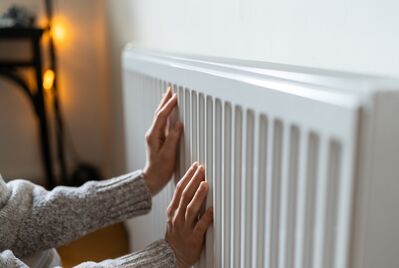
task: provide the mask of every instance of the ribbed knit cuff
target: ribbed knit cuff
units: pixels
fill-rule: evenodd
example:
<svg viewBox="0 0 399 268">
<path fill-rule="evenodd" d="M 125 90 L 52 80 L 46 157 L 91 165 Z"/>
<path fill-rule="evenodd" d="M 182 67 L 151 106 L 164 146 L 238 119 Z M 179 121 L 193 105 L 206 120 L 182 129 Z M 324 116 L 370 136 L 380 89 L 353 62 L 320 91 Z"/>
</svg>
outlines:
<svg viewBox="0 0 399 268">
<path fill-rule="evenodd" d="M 155 242 L 151 244 L 143 250 L 132 253 L 119 258 L 106 260 L 99 263 L 90 262 L 86 262 L 79 265 L 74 268 L 103 268 L 107 267 L 128 268 L 138 268 L 136 267 L 145 268 L 149 267 L 156 268 L 173 268 L 177 267 L 177 264 L 174 252 L 170 246 L 166 241 L 162 239 Z"/>
<path fill-rule="evenodd" d="M 114 178 L 109 180 L 98 182 L 95 186 L 96 197 L 99 201 L 98 205 L 99 213 L 101 213 L 104 218 L 104 222 L 113 222 L 125 220 L 129 218 L 147 213 L 150 211 L 152 203 L 151 204 L 152 197 L 148 187 L 146 184 L 141 170 L 137 170 L 137 171 Z"/>
<path fill-rule="evenodd" d="M 162 267 L 169 268 L 176 267 L 176 262 L 175 255 L 171 247 L 166 241 L 162 239 L 152 243 L 148 247 L 141 251 L 135 252 L 117 259 L 118 266 L 125 267 L 130 267 L 134 265 L 134 267 Z"/>
</svg>

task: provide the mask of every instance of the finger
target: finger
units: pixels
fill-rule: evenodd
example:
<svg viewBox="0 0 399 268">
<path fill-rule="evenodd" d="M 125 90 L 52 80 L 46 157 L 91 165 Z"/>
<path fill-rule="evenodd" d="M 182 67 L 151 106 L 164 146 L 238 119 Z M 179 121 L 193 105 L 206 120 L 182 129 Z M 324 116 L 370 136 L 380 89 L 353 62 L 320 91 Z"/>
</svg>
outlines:
<svg viewBox="0 0 399 268">
<path fill-rule="evenodd" d="M 187 171 L 183 177 L 178 183 L 176 187 L 175 191 L 169 206 L 168 209 L 168 214 L 173 211 L 177 209 L 180 202 L 181 195 L 187 184 L 191 179 L 195 173 L 198 167 L 198 163 L 196 162 L 195 161 Z"/>
<path fill-rule="evenodd" d="M 200 219 L 195 226 L 193 231 L 194 235 L 198 237 L 198 239 L 199 239 L 203 238 L 208 228 L 213 221 L 213 208 L 208 208 L 208 209 L 205 213 Z"/>
<path fill-rule="evenodd" d="M 195 223 L 198 217 L 198 215 L 205 200 L 208 192 L 209 187 L 207 182 L 206 181 L 202 181 L 199 186 L 193 198 L 187 207 L 186 212 L 186 222 L 193 224 Z"/>
<path fill-rule="evenodd" d="M 153 124 L 152 131 L 158 138 L 162 136 L 165 132 L 166 123 L 169 116 L 177 104 L 177 98 L 175 94 L 174 94 L 161 109 L 157 113 Z"/>
<path fill-rule="evenodd" d="M 172 90 L 170 86 L 169 86 L 160 103 L 156 109 L 155 112 L 156 113 L 162 108 L 171 97 L 172 95 Z"/>
<path fill-rule="evenodd" d="M 168 117 L 173 109 L 177 103 L 177 99 L 175 94 L 172 98 L 170 98 L 160 111 L 158 111 L 156 115 L 152 125 L 146 135 L 146 140 L 148 144 L 149 145 L 154 149 L 158 150 L 164 142 L 165 140 L 165 129 Z"/>
<path fill-rule="evenodd" d="M 181 213 L 184 217 L 187 206 L 192 199 L 200 183 L 205 179 L 205 175 L 204 168 L 202 165 L 200 165 L 191 179 L 183 191 L 182 196 L 180 200 L 179 207 L 179 213 Z"/>
<path fill-rule="evenodd" d="M 166 154 L 171 154 L 169 155 L 175 156 L 177 152 L 177 148 L 179 143 L 179 140 L 181 136 L 182 130 L 182 125 L 180 122 L 176 122 L 174 126 L 169 131 L 165 141 L 164 146 L 162 150 L 164 150 Z"/>
</svg>

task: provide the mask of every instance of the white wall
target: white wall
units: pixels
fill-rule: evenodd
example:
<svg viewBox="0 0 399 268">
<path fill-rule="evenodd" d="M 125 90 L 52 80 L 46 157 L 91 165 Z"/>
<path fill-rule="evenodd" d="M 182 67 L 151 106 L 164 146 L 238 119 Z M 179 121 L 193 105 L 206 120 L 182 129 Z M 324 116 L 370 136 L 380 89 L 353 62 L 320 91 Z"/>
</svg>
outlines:
<svg viewBox="0 0 399 268">
<path fill-rule="evenodd" d="M 122 173 L 126 170 L 124 141 L 122 96 L 121 63 L 121 54 L 126 43 L 130 42 L 134 37 L 134 32 L 132 28 L 133 23 L 131 14 L 134 7 L 134 2 L 129 0 L 122 0 L 114 1 L 108 0 L 105 7 L 106 31 L 109 79 L 108 84 L 108 104 L 110 108 L 110 116 L 112 119 L 109 126 L 111 130 L 109 138 L 112 140 L 112 147 L 110 154 L 112 170 L 112 174 L 117 174 Z"/>
<path fill-rule="evenodd" d="M 337 0 L 333 1 L 305 0 L 223 0 L 216 1 L 206 0 L 136 0 L 132 8 L 133 24 L 129 26 L 134 34 L 134 40 L 140 46 L 172 51 L 221 56 L 252 59 L 291 64 L 395 76 L 399 76 L 399 0 Z"/>
</svg>

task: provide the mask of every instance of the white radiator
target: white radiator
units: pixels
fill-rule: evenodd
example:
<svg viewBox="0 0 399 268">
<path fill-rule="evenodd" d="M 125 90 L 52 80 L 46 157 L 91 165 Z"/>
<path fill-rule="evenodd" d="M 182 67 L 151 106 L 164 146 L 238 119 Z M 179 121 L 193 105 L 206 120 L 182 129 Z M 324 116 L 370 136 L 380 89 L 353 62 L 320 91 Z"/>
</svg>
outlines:
<svg viewBox="0 0 399 268">
<path fill-rule="evenodd" d="M 341 268 L 348 267 L 362 268 L 399 267 L 399 118 L 399 82 L 373 77 L 248 61 L 182 56 L 128 48 L 123 53 L 125 126 L 128 169 L 132 170 L 143 167 L 145 162 L 144 134 L 150 125 L 154 111 L 167 85 L 171 85 L 178 96 L 179 108 L 176 115 L 186 128 L 181 143 L 176 178 L 180 178 L 194 160 L 204 164 L 210 188 L 207 204 L 214 206 L 214 224 L 207 234 L 206 245 L 199 267 Z M 154 200 L 152 213 L 129 222 L 132 245 L 134 250 L 143 248 L 153 241 L 164 237 L 166 217 L 165 211 L 173 193 L 175 182 L 171 182 Z"/>
</svg>

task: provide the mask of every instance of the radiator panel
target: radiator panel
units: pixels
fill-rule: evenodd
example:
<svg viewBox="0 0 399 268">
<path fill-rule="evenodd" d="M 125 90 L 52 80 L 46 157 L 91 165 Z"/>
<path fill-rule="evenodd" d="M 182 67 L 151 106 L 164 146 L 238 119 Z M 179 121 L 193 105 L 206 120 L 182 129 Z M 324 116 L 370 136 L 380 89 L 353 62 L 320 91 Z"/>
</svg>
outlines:
<svg viewBox="0 0 399 268">
<path fill-rule="evenodd" d="M 154 201 L 153 211 L 147 216 L 133 220 L 131 231 L 134 249 L 142 248 L 157 238 L 163 238 L 165 230 L 165 210 L 173 193 L 174 185 L 194 160 L 206 166 L 206 176 L 210 186 L 206 207 L 214 206 L 214 223 L 206 235 L 206 245 L 197 267 L 285 267 L 290 268 L 349 267 L 353 194 L 360 100 L 353 95 L 331 90 L 326 86 L 287 80 L 216 66 L 212 66 L 199 62 L 190 62 L 132 53 L 125 59 L 125 100 L 129 98 L 127 113 L 137 113 L 142 118 L 126 120 L 127 132 L 131 133 L 129 147 L 143 149 L 140 138 L 145 132 L 151 122 L 153 112 L 167 86 L 171 84 L 178 97 L 178 109 L 175 116 L 184 124 L 184 132 L 180 145 L 175 180 L 168 185 Z M 135 156 L 128 154 L 129 169 L 142 168 L 145 159 Z M 149 225 L 152 230 L 147 232 Z"/>
<path fill-rule="evenodd" d="M 201 258 L 199 267 L 337 267 L 333 261 L 337 258 L 336 231 L 336 217 L 343 216 L 336 211 L 338 202 L 337 189 L 342 181 L 342 175 L 335 168 L 340 165 L 341 157 L 340 143 L 307 131 L 299 126 L 290 124 L 279 118 L 245 109 L 239 105 L 231 106 L 230 102 L 188 89 L 183 90 L 181 86 L 176 86 L 179 97 L 179 118 L 185 125 L 184 137 L 181 143 L 178 169 L 176 173 L 181 177 L 194 160 L 206 165 L 206 174 L 210 187 L 207 206 L 213 206 L 215 212 L 214 227 L 207 232 L 206 250 Z M 140 88 L 143 95 L 136 98 L 153 99 L 153 105 L 140 109 L 140 115 L 151 112 L 160 98 L 162 87 L 173 81 L 160 81 L 141 75 L 136 75 L 134 83 Z M 158 230 L 153 236 L 163 237 L 165 224 L 157 225 L 173 193 L 173 184 L 170 184 L 154 203 L 153 222 L 152 229 Z M 142 127 L 142 133 L 149 125 L 151 118 L 146 118 L 147 122 Z M 142 244 L 147 244 L 149 239 L 144 239 Z M 147 219 L 141 223 L 147 227 Z M 307 170 L 300 170 L 300 166 Z M 350 183 L 349 179 L 343 183 Z M 345 251 L 345 247 L 338 250 Z"/>
</svg>

